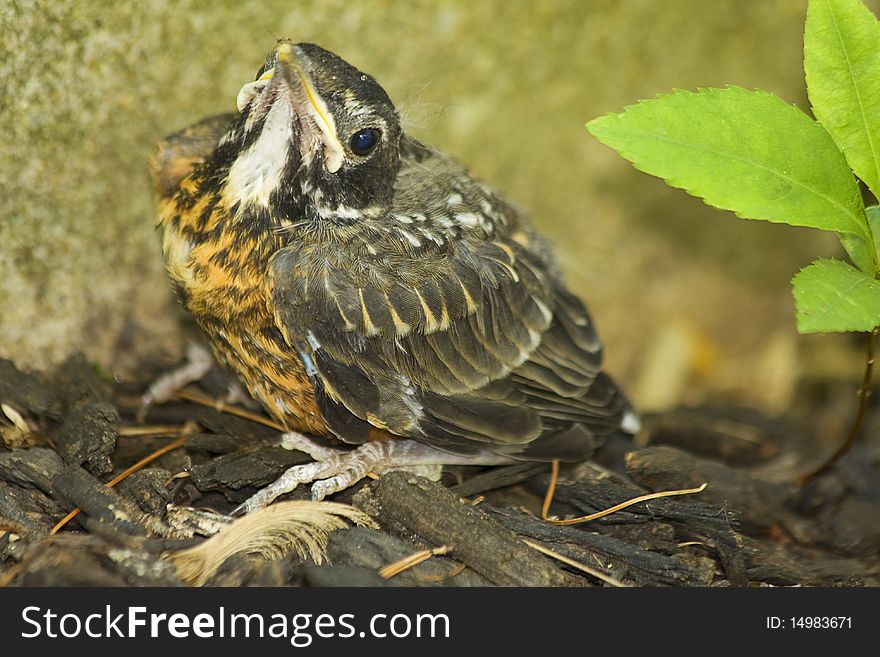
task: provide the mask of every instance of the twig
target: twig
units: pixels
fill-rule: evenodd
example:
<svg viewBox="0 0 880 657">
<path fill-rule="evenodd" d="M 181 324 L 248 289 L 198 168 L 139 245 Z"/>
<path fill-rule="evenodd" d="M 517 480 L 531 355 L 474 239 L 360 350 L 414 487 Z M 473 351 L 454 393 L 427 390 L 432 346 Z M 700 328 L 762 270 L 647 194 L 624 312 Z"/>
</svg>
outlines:
<svg viewBox="0 0 880 657">
<path fill-rule="evenodd" d="M 862 383 L 858 392 L 859 402 L 857 414 L 845 442 L 821 465 L 811 472 L 798 478 L 798 483 L 803 486 L 811 482 L 831 470 L 836 463 L 851 449 L 856 442 L 861 430 L 868 406 L 868 401 L 871 394 L 871 386 L 873 367 L 875 361 L 874 346 L 876 337 L 880 331 L 880 327 L 876 327 L 868 333 L 866 348 L 866 358 L 865 369 Z"/>
<path fill-rule="evenodd" d="M 458 564 L 446 574 L 426 576 L 417 576 L 418 583 L 438 583 L 455 577 L 462 573 L 467 568 L 467 564 L 462 562 Z"/>
<path fill-rule="evenodd" d="M 385 566 L 378 571 L 379 576 L 385 579 L 389 579 L 425 561 L 431 557 L 437 555 L 444 555 L 452 551 L 453 547 L 450 545 L 445 545 L 430 549 L 422 550 L 410 555 L 390 564 Z"/>
<path fill-rule="evenodd" d="M 287 430 L 285 427 L 261 415 L 236 406 L 232 406 L 203 394 L 188 390 L 180 390 L 174 395 L 178 398 L 189 401 L 212 408 L 219 412 L 234 415 L 264 425 L 282 432 Z"/>
<path fill-rule="evenodd" d="M 544 499 L 542 509 L 542 518 L 546 520 L 548 517 L 550 508 L 558 479 L 560 463 L 558 459 L 553 459 L 551 465 L 551 475 L 547 490 Z"/>
<path fill-rule="evenodd" d="M 546 521 L 552 524 L 561 526 L 578 524 L 593 521 L 612 514 L 641 502 L 659 498 L 691 494 L 695 494 L 703 491 L 707 487 L 707 483 L 705 483 L 696 488 L 664 491 L 656 492 L 636 497 L 613 506 L 607 509 L 588 515 L 570 519 L 558 520 L 546 519 Z"/>
<path fill-rule="evenodd" d="M 629 587 L 626 584 L 602 572 L 547 548 L 526 539 L 521 539 L 525 544 L 539 552 L 586 573 L 612 586 L 619 587 Z"/>
<path fill-rule="evenodd" d="M 145 426 L 124 426 L 119 428 L 118 433 L 118 437 L 134 437 L 147 436 L 180 435 L 186 425 L 147 425 Z"/>
<path fill-rule="evenodd" d="M 183 436 L 150 454 L 125 470 L 106 485 L 109 487 L 113 487 L 130 475 L 161 456 L 185 444 L 187 436 Z M 50 535 L 54 535 L 69 522 L 80 513 L 80 509 L 76 508 L 59 521 L 50 531 Z"/>
</svg>

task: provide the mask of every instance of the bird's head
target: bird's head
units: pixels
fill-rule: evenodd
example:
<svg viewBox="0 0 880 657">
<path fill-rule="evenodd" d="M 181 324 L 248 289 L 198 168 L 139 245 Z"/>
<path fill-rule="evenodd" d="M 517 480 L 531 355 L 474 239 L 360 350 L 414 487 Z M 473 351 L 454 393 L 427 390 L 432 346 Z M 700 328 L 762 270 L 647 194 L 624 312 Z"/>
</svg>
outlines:
<svg viewBox="0 0 880 657">
<path fill-rule="evenodd" d="M 402 134 L 396 110 L 382 87 L 373 79 L 334 54 L 312 44 L 295 44 L 280 40 L 253 81 L 242 86 L 237 99 L 240 116 L 221 142 L 219 150 L 224 152 L 229 166 L 225 189 L 228 201 L 241 207 L 256 206 L 297 219 L 346 223 L 383 213 L 391 204 L 394 184 L 399 166 L 399 151 Z"/>
</svg>

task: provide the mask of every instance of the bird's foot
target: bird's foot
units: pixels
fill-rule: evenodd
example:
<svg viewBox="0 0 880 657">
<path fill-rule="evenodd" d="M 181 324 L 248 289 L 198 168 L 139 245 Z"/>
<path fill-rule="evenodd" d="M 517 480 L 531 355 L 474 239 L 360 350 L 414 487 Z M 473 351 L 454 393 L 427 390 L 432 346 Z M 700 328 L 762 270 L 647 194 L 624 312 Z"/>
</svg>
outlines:
<svg viewBox="0 0 880 657">
<path fill-rule="evenodd" d="M 293 490 L 300 484 L 312 483 L 311 498 L 317 500 L 349 487 L 363 478 L 369 473 L 381 474 L 391 469 L 416 466 L 464 464 L 480 464 L 489 465 L 512 463 L 513 459 L 486 451 L 477 454 L 461 455 L 445 452 L 412 440 L 392 440 L 366 443 L 352 450 L 341 450 L 325 447 L 296 432 L 289 432 L 282 435 L 281 443 L 284 448 L 302 451 L 314 458 L 314 462 L 293 466 L 274 482 L 256 493 L 233 511 L 233 515 L 242 515 L 266 506 L 278 497 Z"/>
</svg>

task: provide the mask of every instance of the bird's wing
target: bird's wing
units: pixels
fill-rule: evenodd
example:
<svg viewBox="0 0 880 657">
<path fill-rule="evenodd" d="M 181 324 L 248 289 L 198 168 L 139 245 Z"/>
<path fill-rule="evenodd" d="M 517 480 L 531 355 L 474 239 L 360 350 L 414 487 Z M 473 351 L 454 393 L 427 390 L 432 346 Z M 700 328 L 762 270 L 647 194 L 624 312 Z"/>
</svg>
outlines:
<svg viewBox="0 0 880 657">
<path fill-rule="evenodd" d="M 594 400 L 591 389 L 608 387 L 600 373 L 601 348 L 585 308 L 553 278 L 539 255 L 515 240 L 500 234 L 491 239 L 434 251 L 420 278 L 388 263 L 387 255 L 372 260 L 299 244 L 282 249 L 271 259 L 267 294 L 277 323 L 288 342 L 298 351 L 313 382 L 320 409 L 331 431 L 347 442 L 363 442 L 373 426 L 461 453 L 481 446 L 511 453 L 526 451 L 530 443 L 552 428 L 568 429 L 574 424 L 615 428 L 620 424 L 621 404 L 601 390 Z"/>
<path fill-rule="evenodd" d="M 170 195 L 176 190 L 179 183 L 199 164 L 214 152 L 221 138 L 235 118 L 235 114 L 220 114 L 203 120 L 163 139 L 158 145 L 157 150 L 150 162 L 150 167 L 154 190 L 161 199 Z"/>
</svg>

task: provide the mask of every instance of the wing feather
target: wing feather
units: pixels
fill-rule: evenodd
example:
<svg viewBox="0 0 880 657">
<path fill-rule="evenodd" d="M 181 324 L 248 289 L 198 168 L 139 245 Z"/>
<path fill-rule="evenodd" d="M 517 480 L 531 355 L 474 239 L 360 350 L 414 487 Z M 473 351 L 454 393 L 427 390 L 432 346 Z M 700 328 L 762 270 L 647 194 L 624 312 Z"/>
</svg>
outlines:
<svg viewBox="0 0 880 657">
<path fill-rule="evenodd" d="M 533 459 L 590 454 L 597 437 L 617 429 L 630 406 L 615 384 L 601 372 L 602 349 L 585 306 L 556 279 L 541 242 L 511 212 L 490 238 L 426 239 L 432 250 L 421 259 L 387 261 L 375 253 L 406 254 L 399 243 L 384 249 L 374 241 L 370 250 L 348 244 L 348 252 L 331 242 L 306 248 L 294 243 L 275 254 L 270 263 L 267 293 L 277 324 L 291 346 L 299 352 L 314 383 L 319 406 L 331 430 L 343 441 L 362 442 L 372 426 L 464 454 L 481 447 Z M 376 232 L 376 241 L 392 231 Z M 420 235 L 434 235 L 424 228 Z"/>
</svg>

